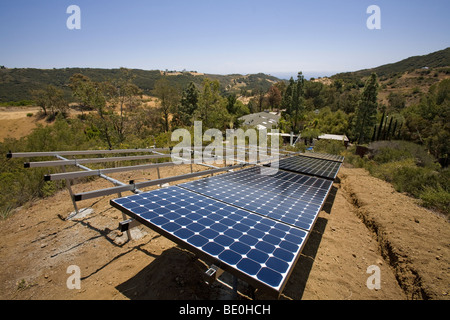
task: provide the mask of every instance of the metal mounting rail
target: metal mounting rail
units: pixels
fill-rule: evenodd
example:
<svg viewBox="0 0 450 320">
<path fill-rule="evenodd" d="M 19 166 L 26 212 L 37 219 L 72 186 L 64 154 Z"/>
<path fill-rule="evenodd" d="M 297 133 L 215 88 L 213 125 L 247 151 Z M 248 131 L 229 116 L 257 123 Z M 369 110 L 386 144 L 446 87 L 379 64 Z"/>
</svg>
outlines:
<svg viewBox="0 0 450 320">
<path fill-rule="evenodd" d="M 64 151 L 42 152 L 24 152 L 14 153 L 10 152 L 6 154 L 7 158 L 17 158 L 32 157 L 59 156 L 83 155 L 102 154 L 127 153 L 144 153 L 156 151 L 166 151 L 170 149 L 164 148 L 151 148 L 149 149 L 128 149 L 106 150 L 94 150 L 72 151 Z"/>
<path fill-rule="evenodd" d="M 177 165 L 169 161 L 164 163 L 157 163 L 129 166 L 112 168 L 98 169 L 92 169 L 89 171 L 83 171 L 60 173 L 44 175 L 44 181 L 51 181 L 67 179 L 75 179 L 77 178 L 107 174 L 119 172 L 134 171 L 148 169 L 165 167 Z"/>
<path fill-rule="evenodd" d="M 114 157 L 104 158 L 73 159 L 71 159 L 56 161 L 51 161 L 29 162 L 25 162 L 24 165 L 25 168 L 48 167 L 64 165 L 72 165 L 94 163 L 112 162 L 119 161 L 124 161 L 143 160 L 163 158 L 168 158 L 172 156 L 169 154 L 159 154 L 155 155 L 135 156 Z"/>
</svg>

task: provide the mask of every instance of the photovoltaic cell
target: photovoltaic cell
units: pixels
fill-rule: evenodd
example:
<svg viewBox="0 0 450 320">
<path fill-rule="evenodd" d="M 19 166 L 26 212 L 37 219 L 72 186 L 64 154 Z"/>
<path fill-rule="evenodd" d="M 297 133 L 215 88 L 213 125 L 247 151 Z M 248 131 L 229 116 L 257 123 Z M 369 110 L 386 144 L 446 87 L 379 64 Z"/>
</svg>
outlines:
<svg viewBox="0 0 450 320">
<path fill-rule="evenodd" d="M 179 187 L 175 186 L 112 200 L 110 204 L 126 214 L 179 244 L 199 254 L 205 255 L 225 270 L 237 273 L 245 278 L 276 291 L 281 292 L 305 242 L 308 232 L 292 226 L 210 198 Z"/>
<path fill-rule="evenodd" d="M 286 158 L 282 159 L 278 162 L 271 165 L 271 166 L 275 166 L 274 165 L 280 169 L 300 173 L 307 174 L 315 176 L 334 180 L 342 164 L 341 162 L 333 161 L 322 159 L 318 159 L 310 157 L 302 156 L 293 156 L 295 157 Z"/>
<path fill-rule="evenodd" d="M 311 230 L 333 183 L 324 179 L 320 179 L 300 175 L 296 175 L 299 182 L 292 181 L 260 174 L 258 172 L 259 168 L 246 169 L 232 173 L 185 183 L 179 186 L 187 189 L 227 203 L 291 225 L 308 231 Z M 291 180 L 295 180 L 293 176 Z"/>
</svg>

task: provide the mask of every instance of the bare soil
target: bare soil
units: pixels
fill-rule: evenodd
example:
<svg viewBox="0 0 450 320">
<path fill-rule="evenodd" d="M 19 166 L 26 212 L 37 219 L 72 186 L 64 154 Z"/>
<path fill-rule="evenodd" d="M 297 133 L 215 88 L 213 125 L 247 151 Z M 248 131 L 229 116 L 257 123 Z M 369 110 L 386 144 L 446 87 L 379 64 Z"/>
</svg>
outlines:
<svg viewBox="0 0 450 320">
<path fill-rule="evenodd" d="M 0 141 L 4 141 L 5 138 L 14 138 L 19 139 L 30 134 L 33 129 L 39 124 L 46 125 L 47 123 L 44 119 L 40 119 L 36 116 L 42 108 L 37 107 L 33 107 L 0 107 Z M 31 117 L 27 116 L 30 112 L 32 115 Z"/>
<path fill-rule="evenodd" d="M 164 237 L 143 226 L 133 229 L 133 240 L 127 242 L 127 236 L 116 229 L 123 218 L 121 212 L 111 207 L 108 201 L 118 196 L 107 196 L 78 203 L 79 208 L 93 208 L 93 213 L 86 215 L 81 214 L 70 220 L 64 220 L 73 210 L 68 191 L 64 190 L 51 197 L 37 200 L 18 209 L 12 217 L 0 222 L 0 299 L 64 300 L 93 299 L 115 300 L 132 299 L 173 300 L 177 299 L 202 300 L 233 299 L 230 276 L 225 273 L 211 285 L 204 282 L 204 274 L 209 265 Z M 366 171 L 343 166 L 309 239 L 279 299 L 286 300 L 366 300 L 449 299 L 450 282 L 449 271 L 450 247 L 450 227 L 445 219 L 421 207 L 412 199 L 395 191 L 388 183 L 372 177 Z M 109 187 L 112 185 L 104 180 L 95 180 L 74 185 L 74 193 Z M 372 265 L 380 267 L 381 286 L 379 290 L 367 288 L 366 281 L 372 275 L 366 271 Z M 80 267 L 81 289 L 69 289 L 67 283 L 72 274 L 67 272 L 71 264 Z M 143 171 L 130 174 L 115 174 L 115 178 L 125 181 L 129 179 L 156 179 L 156 171 Z M 190 166 L 180 166 L 173 168 L 161 168 L 161 176 L 165 177 L 190 172 Z M 250 299 L 251 293 L 247 285 L 240 281 L 238 299 Z M 263 292 L 256 291 L 255 299 L 274 299 Z M 205 170 L 204 166 L 194 166 L 194 170 Z"/>
</svg>

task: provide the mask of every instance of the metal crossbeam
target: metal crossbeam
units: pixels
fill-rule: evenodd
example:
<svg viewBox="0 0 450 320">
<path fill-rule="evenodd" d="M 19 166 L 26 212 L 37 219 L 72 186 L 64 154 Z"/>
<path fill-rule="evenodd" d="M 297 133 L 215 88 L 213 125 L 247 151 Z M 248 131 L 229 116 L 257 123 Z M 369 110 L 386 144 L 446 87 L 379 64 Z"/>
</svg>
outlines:
<svg viewBox="0 0 450 320">
<path fill-rule="evenodd" d="M 168 158 L 172 156 L 169 154 L 156 154 L 158 155 L 135 156 L 114 157 L 104 158 L 99 158 L 77 159 L 67 160 L 51 161 L 29 162 L 25 162 L 24 165 L 25 168 L 48 167 L 64 165 L 72 165 L 94 163 L 98 163 L 120 161 L 125 161 L 142 160 L 164 158 Z"/>
<path fill-rule="evenodd" d="M 158 168 L 162 167 L 175 166 L 175 164 L 171 162 L 164 163 L 156 163 L 139 165 L 133 166 L 129 166 L 113 168 L 109 168 L 86 171 L 69 172 L 65 173 L 49 174 L 44 176 L 44 181 L 51 181 L 67 179 L 74 179 L 84 177 L 106 174 L 121 172 L 141 170 L 147 169 Z"/>
<path fill-rule="evenodd" d="M 151 148 L 149 149 L 128 149 L 106 150 L 95 150 L 73 151 L 64 151 L 42 152 L 30 152 L 14 153 L 10 152 L 6 155 L 8 159 L 9 158 L 17 158 L 32 157 L 59 156 L 87 155 L 98 154 L 102 154 L 125 153 L 144 153 L 158 151 L 166 151 L 170 149 L 164 148 Z"/>
</svg>

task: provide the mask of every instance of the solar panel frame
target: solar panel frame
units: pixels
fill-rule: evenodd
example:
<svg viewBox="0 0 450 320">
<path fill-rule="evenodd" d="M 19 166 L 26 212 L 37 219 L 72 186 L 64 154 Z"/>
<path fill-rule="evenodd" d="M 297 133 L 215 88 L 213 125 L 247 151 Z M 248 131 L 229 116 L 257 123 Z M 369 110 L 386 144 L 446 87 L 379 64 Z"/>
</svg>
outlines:
<svg viewBox="0 0 450 320">
<path fill-rule="evenodd" d="M 282 292 L 309 236 L 309 232 L 228 204 L 224 203 L 176 186 L 173 186 L 136 195 L 111 200 L 110 204 L 136 220 L 207 261 L 212 263 L 244 280 L 251 285 L 261 288 L 278 295 Z M 197 203 L 207 204 L 216 209 L 211 212 Z M 179 206 L 181 202 L 189 203 L 193 206 Z M 198 234 L 188 234 L 196 229 Z M 237 242 L 233 237 L 239 237 Z M 223 247 L 223 251 L 218 252 Z"/>
</svg>

